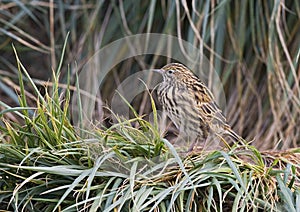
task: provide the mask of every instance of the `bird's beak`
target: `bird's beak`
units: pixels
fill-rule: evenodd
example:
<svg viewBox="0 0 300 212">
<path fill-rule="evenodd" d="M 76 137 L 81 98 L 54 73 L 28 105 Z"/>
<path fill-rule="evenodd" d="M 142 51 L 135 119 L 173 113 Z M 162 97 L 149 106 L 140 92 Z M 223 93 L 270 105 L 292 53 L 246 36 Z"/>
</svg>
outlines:
<svg viewBox="0 0 300 212">
<path fill-rule="evenodd" d="M 161 69 L 152 69 L 152 71 L 154 71 L 158 73 L 163 74 L 163 70 Z"/>
</svg>

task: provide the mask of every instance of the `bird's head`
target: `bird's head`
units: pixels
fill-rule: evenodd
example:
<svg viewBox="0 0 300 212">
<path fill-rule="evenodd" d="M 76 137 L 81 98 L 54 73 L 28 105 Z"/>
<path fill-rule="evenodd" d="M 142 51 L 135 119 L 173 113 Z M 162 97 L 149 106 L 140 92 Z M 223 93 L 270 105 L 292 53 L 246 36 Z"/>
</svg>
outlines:
<svg viewBox="0 0 300 212">
<path fill-rule="evenodd" d="M 153 70 L 161 74 L 163 77 L 164 82 L 171 83 L 178 82 L 176 83 L 181 82 L 185 83 L 186 79 L 193 78 L 196 76 L 185 66 L 179 63 L 171 63 L 166 65 L 160 69 L 155 69 Z"/>
</svg>

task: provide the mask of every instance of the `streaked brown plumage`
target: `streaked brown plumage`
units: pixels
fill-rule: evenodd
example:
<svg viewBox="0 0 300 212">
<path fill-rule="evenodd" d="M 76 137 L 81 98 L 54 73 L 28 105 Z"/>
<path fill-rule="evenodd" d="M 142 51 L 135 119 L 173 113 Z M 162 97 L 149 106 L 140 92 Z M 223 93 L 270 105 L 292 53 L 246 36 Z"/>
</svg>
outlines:
<svg viewBox="0 0 300 212">
<path fill-rule="evenodd" d="M 211 92 L 199 78 L 193 74 L 193 72 L 183 65 L 178 63 L 172 63 L 167 65 L 166 65 L 160 69 L 156 69 L 163 77 L 163 81 L 159 84 L 157 92 L 159 101 L 176 127 L 187 136 L 188 136 L 190 140 L 200 142 L 204 144 L 210 135 L 214 135 L 223 138 L 224 135 L 228 135 L 236 141 L 242 139 L 230 127 L 221 111 L 217 105 Z"/>
</svg>

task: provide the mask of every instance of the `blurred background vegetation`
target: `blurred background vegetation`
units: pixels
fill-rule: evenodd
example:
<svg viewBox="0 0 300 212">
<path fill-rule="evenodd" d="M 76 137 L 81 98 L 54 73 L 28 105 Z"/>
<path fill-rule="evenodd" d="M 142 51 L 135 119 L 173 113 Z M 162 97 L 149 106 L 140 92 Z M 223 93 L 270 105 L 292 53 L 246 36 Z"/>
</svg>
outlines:
<svg viewBox="0 0 300 212">
<path fill-rule="evenodd" d="M 134 0 L 124 1 L 92 1 L 88 0 L 64 1 L 8 1 L 4 0 L 0 5 L 0 100 L 12 106 L 18 104 L 17 97 L 14 92 L 20 90 L 17 79 L 17 66 L 12 44 L 16 47 L 19 57 L 30 74 L 40 86 L 41 92 L 58 66 L 64 41 L 68 32 L 70 32 L 60 78 L 62 84 L 66 83 L 69 70 L 73 86 L 75 81 L 75 71 L 79 72 L 87 61 L 100 48 L 116 40 L 129 35 L 153 32 L 173 35 L 183 39 L 200 49 L 209 60 L 219 75 L 225 90 L 227 102 L 227 117 L 230 123 L 236 131 L 248 140 L 254 139 L 253 144 L 260 149 L 286 149 L 299 146 L 300 142 L 300 68 L 299 64 L 300 44 L 300 3 L 296 1 L 282 1 L 278 0 L 266 1 L 228 1 L 224 0 L 184 1 L 175 0 L 157 1 Z M 108 102 L 115 88 L 128 76 L 146 68 L 155 67 L 160 67 L 173 60 L 170 58 L 149 55 L 141 55 L 124 61 L 113 68 L 101 88 L 101 97 L 104 102 Z M 30 105 L 30 96 L 31 88 L 27 87 L 27 95 Z M 137 101 L 136 105 L 144 105 Z"/>
<path fill-rule="evenodd" d="M 257 1 L 249 0 L 239 1 L 217 0 L 190 1 L 168 0 L 164 1 L 130 0 L 101 1 L 79 0 L 71 1 L 51 0 L 47 1 L 1 0 L 0 8 L 0 210 L 9 211 L 197 211 L 300 211 L 299 148 L 291 149 L 300 145 L 300 67 L 299 63 L 300 49 L 300 5 L 298 1 L 263 0 Z M 89 59 L 101 48 L 119 39 L 140 33 L 161 33 L 175 36 L 188 42 L 203 54 L 220 77 L 226 96 L 226 116 L 235 130 L 255 146 L 235 145 L 227 151 L 203 151 L 181 158 L 168 140 L 162 138 L 155 121 L 151 124 L 139 115 L 130 120 L 122 121 L 108 129 L 102 128 L 84 129 L 73 125 L 69 105 L 72 94 L 76 97 L 76 74 L 81 72 Z M 153 67 L 157 68 L 174 61 L 173 55 L 163 56 L 153 54 L 136 56 L 125 60 L 114 66 L 106 77 L 97 96 L 100 104 L 109 105 L 116 88 L 127 78 L 140 71 Z M 141 93 L 132 103 L 140 114 L 156 113 L 155 104 Z M 109 111 L 102 108 L 95 106 L 94 116 L 109 125 Z M 175 43 L 169 43 L 168 49 L 171 53 Z M 110 58 L 118 57 L 118 52 L 111 52 Z M 145 43 L 151 46 L 160 45 L 156 43 Z M 62 66 L 59 64 L 64 51 Z"/>
</svg>

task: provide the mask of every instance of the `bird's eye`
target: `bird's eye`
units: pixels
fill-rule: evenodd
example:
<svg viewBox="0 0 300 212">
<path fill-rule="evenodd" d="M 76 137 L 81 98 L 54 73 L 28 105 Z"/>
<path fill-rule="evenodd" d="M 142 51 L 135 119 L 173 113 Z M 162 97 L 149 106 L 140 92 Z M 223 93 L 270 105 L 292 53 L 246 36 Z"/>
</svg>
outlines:
<svg viewBox="0 0 300 212">
<path fill-rule="evenodd" d="M 168 70 L 167 74 L 168 73 L 169 74 L 173 74 L 174 72 L 174 70 Z"/>
</svg>

